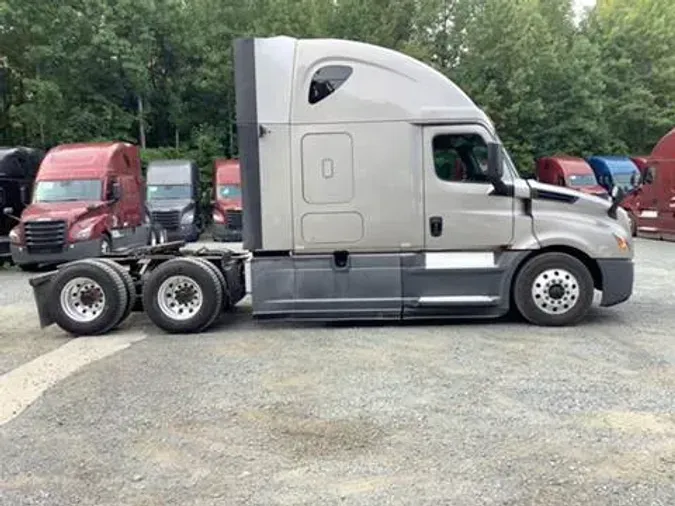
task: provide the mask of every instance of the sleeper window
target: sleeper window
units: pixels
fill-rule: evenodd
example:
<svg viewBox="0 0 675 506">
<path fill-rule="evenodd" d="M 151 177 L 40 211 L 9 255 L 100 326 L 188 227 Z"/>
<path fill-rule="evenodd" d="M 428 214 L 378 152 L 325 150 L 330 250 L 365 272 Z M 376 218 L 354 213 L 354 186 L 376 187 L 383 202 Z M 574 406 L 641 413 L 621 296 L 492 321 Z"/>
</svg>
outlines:
<svg viewBox="0 0 675 506">
<path fill-rule="evenodd" d="M 435 170 L 438 177 L 444 181 L 455 182 L 465 182 L 488 183 L 487 172 L 487 145 L 481 136 L 476 134 L 441 134 L 433 138 L 433 153 Z"/>
<path fill-rule="evenodd" d="M 352 68 L 340 65 L 332 65 L 323 67 L 316 71 L 310 84 L 308 100 L 310 104 L 315 104 L 329 96 L 339 88 L 352 74 Z"/>
</svg>

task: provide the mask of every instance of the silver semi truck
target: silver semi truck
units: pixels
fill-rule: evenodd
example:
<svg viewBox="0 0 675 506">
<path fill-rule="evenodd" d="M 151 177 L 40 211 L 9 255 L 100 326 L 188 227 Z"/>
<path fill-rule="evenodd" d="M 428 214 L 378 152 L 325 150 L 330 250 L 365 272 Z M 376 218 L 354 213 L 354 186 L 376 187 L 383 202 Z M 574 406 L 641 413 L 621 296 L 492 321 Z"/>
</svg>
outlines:
<svg viewBox="0 0 675 506">
<path fill-rule="evenodd" d="M 514 309 L 532 324 L 556 326 L 578 324 L 591 306 L 595 289 L 602 292 L 601 306 L 611 306 L 629 299 L 633 285 L 633 248 L 627 213 L 618 207 L 623 195 L 615 191 L 611 201 L 522 178 L 506 153 L 489 118 L 459 87 L 434 69 L 399 52 L 355 41 L 276 37 L 238 39 L 234 46 L 236 106 L 244 208 L 243 239 L 247 253 L 202 250 L 187 254 L 177 242 L 73 264 L 32 279 L 42 325 L 56 323 L 73 334 L 103 333 L 116 326 L 131 310 L 144 310 L 155 324 L 169 332 L 199 332 L 245 296 L 244 263 L 250 261 L 253 317 L 264 319 L 311 320 L 400 320 L 420 318 L 496 318 Z"/>
<path fill-rule="evenodd" d="M 188 242 L 194 242 L 198 239 L 204 227 L 204 215 L 200 200 L 200 186 L 199 169 L 196 163 L 190 160 L 159 160 L 148 163 L 146 177 L 147 195 L 146 204 L 150 212 L 153 222 L 161 225 L 167 232 L 168 239 L 173 241 L 180 240 Z"/>
</svg>

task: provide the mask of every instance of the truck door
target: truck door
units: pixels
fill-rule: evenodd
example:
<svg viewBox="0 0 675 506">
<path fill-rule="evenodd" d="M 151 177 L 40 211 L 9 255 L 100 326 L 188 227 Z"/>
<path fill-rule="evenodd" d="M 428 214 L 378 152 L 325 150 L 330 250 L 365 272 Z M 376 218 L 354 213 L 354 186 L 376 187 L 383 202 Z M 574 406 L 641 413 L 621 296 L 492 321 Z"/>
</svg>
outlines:
<svg viewBox="0 0 675 506">
<path fill-rule="evenodd" d="M 663 202 L 667 193 L 666 186 L 667 183 L 664 172 L 667 167 L 660 161 L 652 161 L 649 165 L 654 168 L 655 174 L 654 180 L 649 184 L 644 185 L 639 189 L 640 194 L 637 200 L 637 204 L 638 208 L 636 212 L 638 219 L 638 230 L 650 234 L 656 233 L 660 234 L 664 229 L 663 216 L 664 206 Z"/>
<path fill-rule="evenodd" d="M 489 252 L 510 244 L 513 237 L 514 215 L 514 198 L 493 195 L 493 187 L 486 177 L 487 161 L 487 143 L 491 138 L 490 134 L 483 126 L 441 126 L 425 127 L 423 137 L 424 146 L 425 212 L 425 250 L 448 251 L 480 251 Z M 454 169 L 458 159 L 465 169 L 459 178 Z M 503 177 L 512 177 L 506 170 Z"/>
</svg>

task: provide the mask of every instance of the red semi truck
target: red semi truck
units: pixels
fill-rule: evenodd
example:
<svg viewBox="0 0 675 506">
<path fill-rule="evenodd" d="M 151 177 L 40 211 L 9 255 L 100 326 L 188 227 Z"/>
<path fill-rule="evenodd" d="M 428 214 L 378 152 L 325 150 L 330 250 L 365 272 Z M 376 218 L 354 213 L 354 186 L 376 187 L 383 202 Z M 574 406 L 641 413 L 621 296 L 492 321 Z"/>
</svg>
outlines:
<svg viewBox="0 0 675 506">
<path fill-rule="evenodd" d="M 31 271 L 42 265 L 52 265 L 83 258 L 96 257 L 121 248 L 134 247 L 160 242 L 157 229 L 152 225 L 144 204 L 144 186 L 138 147 L 125 142 L 60 145 L 50 150 L 40 165 L 34 185 L 32 201 L 23 212 L 20 222 L 10 233 L 12 260 L 24 270 Z"/>
<path fill-rule="evenodd" d="M 592 169 L 584 159 L 575 157 L 565 156 L 542 157 L 536 161 L 536 179 L 541 182 L 555 185 L 568 187 L 585 193 L 608 199 L 609 195 L 604 188 L 600 186 Z"/>
<path fill-rule="evenodd" d="M 213 220 L 213 237 L 215 241 L 238 242 L 242 240 L 242 207 L 241 174 L 239 161 L 235 159 L 216 159 L 214 166 L 213 187 L 214 195 L 212 216 Z"/>
<path fill-rule="evenodd" d="M 634 157 L 633 161 L 640 167 L 642 183 L 624 205 L 636 218 L 636 234 L 641 237 L 675 241 L 675 128 L 664 136 L 656 145 L 648 157 Z"/>
</svg>

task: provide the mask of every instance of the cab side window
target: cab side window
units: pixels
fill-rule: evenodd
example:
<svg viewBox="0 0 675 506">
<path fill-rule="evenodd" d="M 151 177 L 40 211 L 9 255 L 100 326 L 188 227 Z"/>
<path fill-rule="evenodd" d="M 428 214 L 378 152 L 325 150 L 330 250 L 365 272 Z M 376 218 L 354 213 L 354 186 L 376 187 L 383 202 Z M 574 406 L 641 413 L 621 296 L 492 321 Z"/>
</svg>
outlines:
<svg viewBox="0 0 675 506">
<path fill-rule="evenodd" d="M 313 76 L 310 85 L 308 98 L 309 104 L 316 104 L 333 93 L 348 80 L 352 73 L 352 68 L 344 65 L 329 65 L 318 69 Z"/>
<path fill-rule="evenodd" d="M 454 182 L 489 183 L 487 176 L 487 144 L 479 134 L 441 134 L 434 137 L 433 142 L 433 151 L 434 165 L 437 176 L 443 181 Z"/>
</svg>

